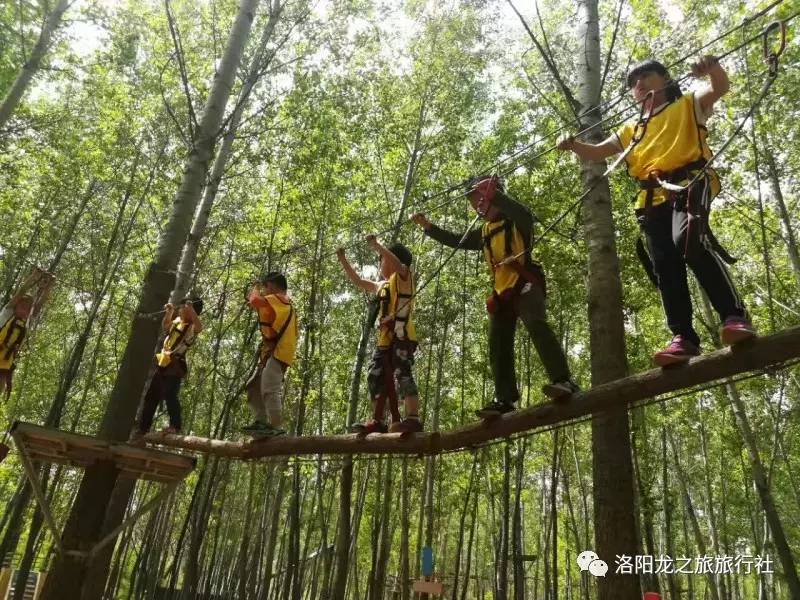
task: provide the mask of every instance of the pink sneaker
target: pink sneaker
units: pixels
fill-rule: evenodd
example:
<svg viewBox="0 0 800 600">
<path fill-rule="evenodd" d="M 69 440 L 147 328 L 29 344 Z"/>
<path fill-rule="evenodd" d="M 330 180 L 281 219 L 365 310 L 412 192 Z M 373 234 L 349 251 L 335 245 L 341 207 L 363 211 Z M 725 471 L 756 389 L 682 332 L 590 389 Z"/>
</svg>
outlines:
<svg viewBox="0 0 800 600">
<path fill-rule="evenodd" d="M 724 325 L 721 330 L 721 338 L 723 343 L 727 345 L 733 345 L 756 337 L 756 331 L 750 320 L 743 317 L 732 316 L 725 319 Z"/>
<path fill-rule="evenodd" d="M 675 335 L 667 348 L 653 355 L 653 361 L 655 365 L 662 367 L 689 362 L 690 357 L 700 355 L 699 347 L 681 335 Z"/>
<path fill-rule="evenodd" d="M 181 434 L 181 430 L 171 426 L 169 426 L 162 429 L 161 432 L 163 434 L 175 435 L 179 435 Z"/>
</svg>

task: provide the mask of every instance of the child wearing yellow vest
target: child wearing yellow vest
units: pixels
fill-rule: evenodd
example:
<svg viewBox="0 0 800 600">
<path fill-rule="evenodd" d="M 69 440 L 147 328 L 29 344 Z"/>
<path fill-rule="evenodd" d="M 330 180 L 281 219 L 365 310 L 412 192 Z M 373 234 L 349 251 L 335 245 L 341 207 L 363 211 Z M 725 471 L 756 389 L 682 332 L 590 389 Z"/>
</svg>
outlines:
<svg viewBox="0 0 800 600">
<path fill-rule="evenodd" d="M 6 398 L 10 395 L 12 387 L 13 372 L 15 368 L 15 363 L 28 328 L 29 321 L 39 313 L 51 289 L 55 279 L 53 275 L 36 267 L 23 282 L 18 290 L 0 312 L 0 385 L 6 389 Z M 35 296 L 29 294 L 29 290 L 39 285 Z"/>
<path fill-rule="evenodd" d="M 363 290 L 376 295 L 379 307 L 377 344 L 368 368 L 368 386 L 373 408 L 373 418 L 364 423 L 354 426 L 354 430 L 364 434 L 389 431 L 409 433 L 421 431 L 422 425 L 418 416 L 418 392 L 412 371 L 417 343 L 417 338 L 413 319 L 415 279 L 411 266 L 414 256 L 404 244 L 396 243 L 387 248 L 382 245 L 373 234 L 365 238 L 369 246 L 379 254 L 381 281 L 362 278 L 347 261 L 343 247 L 337 250 L 337 256 L 351 282 Z M 392 421 L 388 429 L 384 421 L 385 404 L 388 398 Z M 406 417 L 401 420 L 398 404 L 398 396 L 403 398 Z"/>
<path fill-rule="evenodd" d="M 279 272 L 270 272 L 259 281 L 249 293 L 248 302 L 251 308 L 257 312 L 259 321 L 259 329 L 262 336 L 256 370 L 246 385 L 249 404 L 255 419 L 251 425 L 244 427 L 242 431 L 256 437 L 263 437 L 283 435 L 287 432 L 281 428 L 282 420 L 282 397 L 285 373 L 295 360 L 298 337 L 298 319 L 296 311 L 287 293 L 288 285 L 285 276 Z"/>
<path fill-rule="evenodd" d="M 640 252 L 648 272 L 659 288 L 668 325 L 674 337 L 667 347 L 653 356 L 653 362 L 659 366 L 683 363 L 700 353 L 700 339 L 692 324 L 692 307 L 685 266 L 690 267 L 718 314 L 722 324 L 721 337 L 726 344 L 734 344 L 755 337 L 755 332 L 742 301 L 723 262 L 734 262 L 719 245 L 709 227 L 708 218 L 712 200 L 720 188 L 719 178 L 713 170 L 703 168 L 711 155 L 707 142 L 706 121 L 716 103 L 729 89 L 728 76 L 715 57 L 705 56 L 691 67 L 694 77 L 708 76 L 710 84 L 698 92 L 684 94 L 661 63 L 650 59 L 634 66 L 626 81 L 636 103 L 648 102 L 644 110 L 650 114 L 643 138 L 636 143 L 626 158 L 628 173 L 639 181 L 641 189 L 636 198 L 636 215 L 647 242 L 647 252 Z M 572 151 L 585 160 L 601 160 L 627 149 L 633 138 L 636 123 L 628 123 L 600 144 L 592 144 L 569 138 L 560 142 L 559 149 Z M 677 192 L 663 188 L 658 180 L 680 186 L 691 184 L 687 190 Z"/>
<path fill-rule="evenodd" d="M 155 355 L 156 368 L 144 398 L 137 430 L 133 434 L 131 442 L 139 442 L 143 435 L 150 431 L 155 414 L 162 401 L 165 403 L 169 417 L 169 426 L 163 429 L 162 433 L 179 434 L 182 428 L 182 418 L 179 393 L 182 382 L 188 374 L 187 352 L 203 329 L 202 323 L 199 317 L 203 308 L 203 301 L 197 297 L 181 299 L 178 308 L 178 313 L 175 317 L 175 308 L 170 302 L 164 306 L 165 312 L 162 322 L 162 329 L 166 336 L 163 342 L 161 351 Z"/>
<path fill-rule="evenodd" d="M 484 223 L 463 236 L 443 229 L 431 223 L 423 213 L 412 215 L 412 220 L 423 229 L 426 235 L 449 247 L 483 252 L 493 280 L 492 294 L 486 302 L 489 315 L 489 356 L 495 389 L 495 399 L 476 413 L 483 418 L 489 418 L 515 410 L 520 396 L 516 381 L 514 343 L 517 322 L 520 318 L 527 329 L 551 382 L 542 389 L 553 400 L 565 398 L 580 390 L 571 379 L 570 371 L 562 346 L 546 320 L 545 279 L 541 266 L 531 258 L 531 245 L 533 238 L 533 217 L 529 209 L 506 194 L 502 182 L 496 177 L 474 177 L 467 182 L 466 195 L 472 206 L 483 218 Z"/>
</svg>

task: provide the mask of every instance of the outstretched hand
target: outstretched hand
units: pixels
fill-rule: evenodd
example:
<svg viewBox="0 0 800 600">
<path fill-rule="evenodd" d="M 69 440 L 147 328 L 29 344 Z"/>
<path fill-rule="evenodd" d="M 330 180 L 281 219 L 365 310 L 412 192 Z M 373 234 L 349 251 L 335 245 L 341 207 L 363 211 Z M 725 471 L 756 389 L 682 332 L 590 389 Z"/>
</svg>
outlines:
<svg viewBox="0 0 800 600">
<path fill-rule="evenodd" d="M 336 254 L 337 258 L 341 261 L 341 260 L 345 259 L 345 250 L 343 247 L 339 247 L 338 249 L 337 247 Z"/>
<path fill-rule="evenodd" d="M 411 215 L 411 221 L 424 229 L 431 227 L 432 223 L 429 221 L 424 213 L 419 212 Z"/>
</svg>

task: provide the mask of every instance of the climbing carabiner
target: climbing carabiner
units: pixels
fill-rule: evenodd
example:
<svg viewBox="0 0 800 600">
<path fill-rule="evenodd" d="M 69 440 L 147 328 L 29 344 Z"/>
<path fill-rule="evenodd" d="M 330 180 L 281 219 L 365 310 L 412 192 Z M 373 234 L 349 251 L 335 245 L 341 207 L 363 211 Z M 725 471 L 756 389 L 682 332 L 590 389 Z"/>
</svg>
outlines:
<svg viewBox="0 0 800 600">
<path fill-rule="evenodd" d="M 763 47 L 763 57 L 769 67 L 769 73 L 772 78 L 777 75 L 778 58 L 784 51 L 786 44 L 786 21 L 774 21 L 765 28 L 762 35 Z M 778 30 L 779 34 L 779 44 L 777 49 L 774 49 L 770 43 L 769 36 L 774 30 Z"/>
<path fill-rule="evenodd" d="M 631 141 L 631 144 L 637 144 L 642 140 L 645 134 L 650 117 L 651 119 L 653 108 L 655 90 L 650 90 L 641 104 L 640 114 L 635 126 Z"/>
</svg>

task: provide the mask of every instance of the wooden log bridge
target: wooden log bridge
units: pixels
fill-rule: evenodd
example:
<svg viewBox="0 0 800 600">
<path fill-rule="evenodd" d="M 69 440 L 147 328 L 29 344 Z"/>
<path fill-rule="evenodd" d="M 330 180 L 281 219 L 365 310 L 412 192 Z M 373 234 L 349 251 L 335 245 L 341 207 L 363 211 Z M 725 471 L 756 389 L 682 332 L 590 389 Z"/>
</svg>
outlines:
<svg viewBox="0 0 800 600">
<path fill-rule="evenodd" d="M 444 432 L 418 433 L 403 438 L 400 434 L 373 434 L 363 437 L 352 434 L 329 436 L 284 436 L 262 440 L 242 442 L 211 439 L 193 436 L 152 433 L 145 436 L 148 443 L 230 458 L 251 459 L 274 456 L 377 454 L 429 455 L 473 447 L 489 441 L 566 422 L 614 407 L 627 406 L 635 402 L 744 373 L 767 369 L 800 357 L 800 326 L 694 358 L 688 364 L 668 369 L 655 369 L 596 386 L 561 403 L 546 403 L 519 410 L 489 422 L 479 422 Z"/>
</svg>

